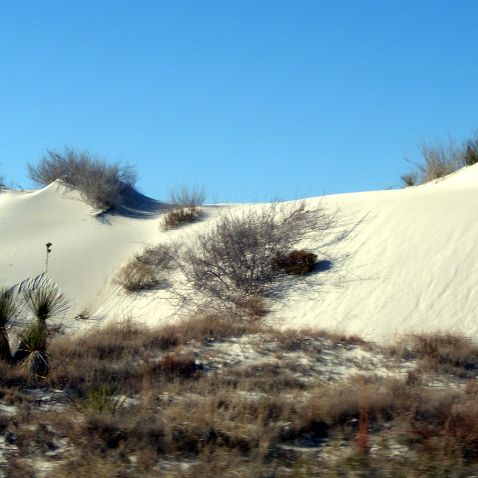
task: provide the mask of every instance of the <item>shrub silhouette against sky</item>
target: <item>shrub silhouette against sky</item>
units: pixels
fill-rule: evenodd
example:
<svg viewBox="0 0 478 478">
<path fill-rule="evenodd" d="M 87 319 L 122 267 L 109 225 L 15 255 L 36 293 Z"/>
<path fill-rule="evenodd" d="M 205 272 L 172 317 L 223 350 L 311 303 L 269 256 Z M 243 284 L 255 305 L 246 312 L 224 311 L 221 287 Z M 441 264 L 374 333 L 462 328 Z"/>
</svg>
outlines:
<svg viewBox="0 0 478 478">
<path fill-rule="evenodd" d="M 422 157 L 422 161 L 417 163 L 413 162 L 413 170 L 401 176 L 403 183 L 407 186 L 411 186 L 419 184 L 423 184 L 429 181 L 443 177 L 466 166 L 471 166 L 478 163 L 478 132 L 470 139 L 460 144 L 450 139 L 448 144 L 442 142 L 430 143 L 425 142 L 421 144 L 420 149 Z"/>
<path fill-rule="evenodd" d="M 85 151 L 79 152 L 67 148 L 62 152 L 48 150 L 36 165 L 28 164 L 29 177 L 35 182 L 45 186 L 59 179 L 68 185 L 79 190 L 84 198 L 91 206 L 103 210 L 115 209 L 124 205 L 128 189 L 134 186 L 137 178 L 134 167 L 127 165 L 122 165 L 118 162 L 110 163 Z"/>
</svg>

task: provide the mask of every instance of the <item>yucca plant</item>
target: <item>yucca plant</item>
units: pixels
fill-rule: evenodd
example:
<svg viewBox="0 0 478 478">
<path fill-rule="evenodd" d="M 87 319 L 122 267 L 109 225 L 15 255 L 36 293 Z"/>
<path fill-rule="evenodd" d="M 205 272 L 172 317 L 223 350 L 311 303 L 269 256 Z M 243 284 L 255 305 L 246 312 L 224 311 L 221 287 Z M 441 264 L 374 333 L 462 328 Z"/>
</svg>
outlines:
<svg viewBox="0 0 478 478">
<path fill-rule="evenodd" d="M 45 323 L 47 319 L 50 319 L 58 316 L 64 313 L 68 310 L 68 301 L 55 284 L 47 283 L 33 289 L 28 289 L 23 292 L 23 297 L 27 308 L 38 321 L 40 323 Z"/>
<path fill-rule="evenodd" d="M 13 358 L 14 363 L 20 363 L 26 368 L 29 380 L 35 382 L 38 378 L 45 377 L 49 371 L 47 348 L 48 342 L 48 333 L 46 321 L 62 314 L 68 310 L 68 301 L 60 291 L 56 285 L 51 283 L 45 283 L 35 288 L 29 288 L 23 291 L 23 297 L 25 306 L 36 319 L 34 323 L 25 329 L 20 335 L 20 342 L 17 350 Z"/>
<path fill-rule="evenodd" d="M 0 290 L 0 360 L 9 361 L 11 360 L 11 353 L 8 338 L 8 334 L 6 328 L 8 323 L 15 315 L 18 309 L 16 299 L 14 294 L 10 289 L 2 288 Z"/>
<path fill-rule="evenodd" d="M 46 323 L 37 321 L 22 331 L 20 335 L 20 343 L 14 357 L 14 361 L 21 364 L 26 369 L 29 381 L 33 382 L 48 375 L 49 370 L 47 349 L 48 337 Z"/>
</svg>

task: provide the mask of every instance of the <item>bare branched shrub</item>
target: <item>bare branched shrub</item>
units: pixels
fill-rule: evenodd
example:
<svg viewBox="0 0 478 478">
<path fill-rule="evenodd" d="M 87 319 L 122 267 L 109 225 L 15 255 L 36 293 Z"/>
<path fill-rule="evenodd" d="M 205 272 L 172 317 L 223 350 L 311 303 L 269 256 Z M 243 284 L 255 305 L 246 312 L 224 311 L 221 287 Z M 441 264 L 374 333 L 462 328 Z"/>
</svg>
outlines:
<svg viewBox="0 0 478 478">
<path fill-rule="evenodd" d="M 205 200 L 205 189 L 191 188 L 183 186 L 172 191 L 171 191 L 169 200 L 172 205 L 172 209 L 164 216 L 163 228 L 167 230 L 176 228 L 195 221 L 203 215 L 203 211 L 202 207 Z"/>
<path fill-rule="evenodd" d="M 415 170 L 401 176 L 401 178 L 405 186 L 412 186 L 425 183 L 429 181 L 443 177 L 463 167 L 472 165 L 478 163 L 478 132 L 473 138 L 461 144 L 458 144 L 450 139 L 447 145 L 439 142 L 433 143 L 421 143 L 420 150 L 422 157 L 422 162 L 418 163 L 413 163 Z"/>
<path fill-rule="evenodd" d="M 307 210 L 303 203 L 292 207 L 281 207 L 276 204 L 259 210 L 253 209 L 238 215 L 226 214 L 220 218 L 213 228 L 199 237 L 195 246 L 185 253 L 182 266 L 184 275 L 191 287 L 204 300 L 202 305 L 237 310 L 243 309 L 245 304 L 254 303 L 257 311 L 258 298 L 271 297 L 275 295 L 274 282 L 284 273 L 284 269 L 277 267 L 277 257 L 286 257 L 294 246 L 312 231 L 317 232 L 329 229 L 332 224 L 332 217 L 320 209 Z"/>
<path fill-rule="evenodd" d="M 138 292 L 157 288 L 167 284 L 167 275 L 174 267 L 177 253 L 177 249 L 174 245 L 166 244 L 159 244 L 145 248 L 141 253 L 136 255 L 130 262 L 121 268 L 114 280 L 115 283 L 121 286 L 128 292 Z"/>
<path fill-rule="evenodd" d="M 94 207 L 104 210 L 121 207 L 125 202 L 125 197 L 129 188 L 134 186 L 136 179 L 136 174 L 133 166 L 124 166 L 117 162 L 109 164 L 102 158 L 96 157 L 87 152 L 77 152 L 68 148 L 63 152 L 49 150 L 37 165 L 28 164 L 28 172 L 31 179 L 40 185 L 47 185 L 59 178 L 68 185 L 78 189 L 88 203 Z"/>
</svg>

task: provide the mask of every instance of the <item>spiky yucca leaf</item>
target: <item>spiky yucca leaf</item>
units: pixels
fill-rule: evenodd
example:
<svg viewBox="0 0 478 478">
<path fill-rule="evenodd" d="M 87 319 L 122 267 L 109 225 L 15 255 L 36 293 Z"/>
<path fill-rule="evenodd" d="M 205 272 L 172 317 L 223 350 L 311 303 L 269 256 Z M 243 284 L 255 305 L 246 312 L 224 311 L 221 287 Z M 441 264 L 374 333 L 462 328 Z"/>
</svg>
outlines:
<svg viewBox="0 0 478 478">
<path fill-rule="evenodd" d="M 0 327 L 5 327 L 10 320 L 14 317 L 18 309 L 18 308 L 15 296 L 11 289 L 1 288 L 0 291 Z"/>
<path fill-rule="evenodd" d="M 48 335 L 45 323 L 38 321 L 25 329 L 19 334 L 20 342 L 14 357 L 14 363 L 24 362 L 33 352 L 39 352 L 45 355 L 48 343 Z"/>
<path fill-rule="evenodd" d="M 14 293 L 10 290 L 2 287 L 0 290 L 0 360 L 4 360 L 9 361 L 11 358 L 11 354 L 6 327 L 8 323 L 15 315 L 18 309 Z"/>
<path fill-rule="evenodd" d="M 20 333 L 20 344 L 24 350 L 29 351 L 27 352 L 39 351 L 43 352 L 46 351 L 48 339 L 48 335 L 46 326 L 42 323 L 34 323 Z"/>
<path fill-rule="evenodd" d="M 23 294 L 26 306 L 30 311 L 40 322 L 44 322 L 48 319 L 58 316 L 64 313 L 68 310 L 68 299 L 63 295 L 55 284 L 43 284 L 39 287 L 34 289 L 28 289 L 23 292 Z"/>
<path fill-rule="evenodd" d="M 11 359 L 11 352 L 7 333 L 4 327 L 0 328 L 0 360 L 7 361 L 8 363 Z"/>
<path fill-rule="evenodd" d="M 34 382 L 41 378 L 45 378 L 48 374 L 49 371 L 48 356 L 45 352 L 42 352 L 37 350 L 31 352 L 24 358 L 22 362 L 22 366 L 26 369 L 29 382 Z"/>
</svg>

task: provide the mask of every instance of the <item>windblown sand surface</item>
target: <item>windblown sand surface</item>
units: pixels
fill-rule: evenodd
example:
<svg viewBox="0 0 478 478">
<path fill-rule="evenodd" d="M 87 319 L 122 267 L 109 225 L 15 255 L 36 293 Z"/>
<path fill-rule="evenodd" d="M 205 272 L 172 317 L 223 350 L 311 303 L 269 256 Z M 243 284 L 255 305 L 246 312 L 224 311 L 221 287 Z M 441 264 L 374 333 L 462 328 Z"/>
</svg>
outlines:
<svg viewBox="0 0 478 478">
<path fill-rule="evenodd" d="M 285 280 L 283 299 L 273 304 L 269 320 L 277 324 L 294 327 L 321 327 L 360 335 L 369 340 L 387 341 L 404 332 L 454 331 L 478 338 L 478 298 L 475 283 L 478 272 L 478 213 L 475 206 L 478 198 L 478 165 L 461 170 L 445 178 L 420 186 L 405 189 L 336 195 L 307 199 L 307 207 L 321 207 L 335 215 L 336 227 L 327 234 L 313 233 L 301 246 L 318 253 L 323 261 L 319 270 L 304 278 Z M 267 204 L 207 206 L 205 220 L 171 231 L 163 231 L 161 225 L 164 209 L 158 207 L 157 213 L 98 216 L 93 209 L 82 201 L 78 192 L 70 190 L 58 181 L 41 190 L 31 191 L 6 191 L 0 194 L 0 284 L 10 286 L 45 273 L 46 243 L 53 243 L 47 273 L 71 300 L 71 314 L 63 319 L 64 326 L 74 329 L 85 324 L 70 318 L 87 309 L 97 320 L 114 320 L 130 316 L 149 323 L 159 323 L 176 319 L 179 312 L 168 289 L 128 296 L 111 280 L 119 268 L 146 245 L 160 242 L 179 241 L 193 248 L 196 235 L 213 224 L 218 216 L 229 210 L 234 214 L 251 207 L 262 208 Z"/>
</svg>

